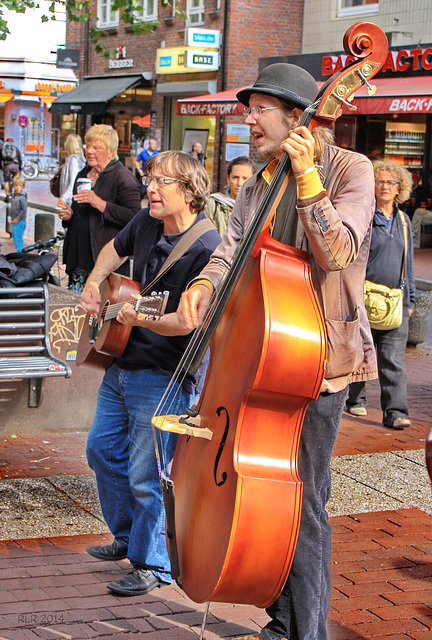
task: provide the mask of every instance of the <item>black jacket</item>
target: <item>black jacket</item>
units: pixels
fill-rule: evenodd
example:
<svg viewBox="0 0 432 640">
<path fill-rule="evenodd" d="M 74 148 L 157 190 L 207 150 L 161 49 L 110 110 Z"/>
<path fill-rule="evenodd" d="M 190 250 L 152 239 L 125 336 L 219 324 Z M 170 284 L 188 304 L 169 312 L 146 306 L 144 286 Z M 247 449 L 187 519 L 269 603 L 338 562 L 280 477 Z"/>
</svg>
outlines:
<svg viewBox="0 0 432 640">
<path fill-rule="evenodd" d="M 140 186 L 134 175 L 118 160 L 112 160 L 99 176 L 94 186 L 94 193 L 107 202 L 106 208 L 103 214 L 88 204 L 72 203 L 73 215 L 70 221 L 62 223 L 67 229 L 64 244 L 64 261 L 68 273 L 77 267 L 88 271 L 92 269 L 102 247 L 115 237 L 119 230 L 127 224 L 141 208 Z M 77 179 L 87 176 L 91 168 L 87 164 L 77 175 L 72 193 L 76 194 Z"/>
</svg>

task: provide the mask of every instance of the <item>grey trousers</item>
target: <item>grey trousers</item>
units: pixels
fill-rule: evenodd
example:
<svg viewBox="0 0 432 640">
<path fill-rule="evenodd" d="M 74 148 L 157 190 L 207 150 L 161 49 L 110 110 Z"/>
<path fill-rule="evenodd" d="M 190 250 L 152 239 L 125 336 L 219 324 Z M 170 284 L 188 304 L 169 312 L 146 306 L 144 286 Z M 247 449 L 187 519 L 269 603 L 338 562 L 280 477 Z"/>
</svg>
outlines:
<svg viewBox="0 0 432 640">
<path fill-rule="evenodd" d="M 330 573 L 331 547 L 331 531 L 325 506 L 330 496 L 331 485 L 330 466 L 331 456 L 348 390 L 344 389 L 336 394 L 322 393 L 316 401 L 309 404 L 306 412 L 300 441 L 298 462 L 299 474 L 303 482 L 303 498 L 300 527 L 298 541 L 291 570 L 283 590 L 277 600 L 266 611 L 272 619 L 262 630 L 263 640 L 278 640 L 283 637 L 292 640 L 327 640 L 327 621 L 330 601 L 331 581 Z"/>
</svg>

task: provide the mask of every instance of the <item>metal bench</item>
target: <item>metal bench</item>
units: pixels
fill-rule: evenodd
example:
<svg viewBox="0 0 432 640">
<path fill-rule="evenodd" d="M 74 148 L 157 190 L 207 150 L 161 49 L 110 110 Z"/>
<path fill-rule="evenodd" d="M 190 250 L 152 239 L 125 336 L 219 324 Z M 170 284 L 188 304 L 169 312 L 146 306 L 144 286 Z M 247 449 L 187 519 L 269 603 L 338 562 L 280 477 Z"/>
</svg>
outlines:
<svg viewBox="0 0 432 640">
<path fill-rule="evenodd" d="M 44 379 L 48 377 L 70 377 L 71 370 L 69 365 L 54 357 L 51 351 L 49 339 L 49 313 L 48 284 L 44 282 L 32 286 L 22 287 L 0 288 L 0 380 L 14 380 L 29 379 L 29 396 L 28 403 L 29 407 L 37 407 L 41 405 Z"/>
</svg>

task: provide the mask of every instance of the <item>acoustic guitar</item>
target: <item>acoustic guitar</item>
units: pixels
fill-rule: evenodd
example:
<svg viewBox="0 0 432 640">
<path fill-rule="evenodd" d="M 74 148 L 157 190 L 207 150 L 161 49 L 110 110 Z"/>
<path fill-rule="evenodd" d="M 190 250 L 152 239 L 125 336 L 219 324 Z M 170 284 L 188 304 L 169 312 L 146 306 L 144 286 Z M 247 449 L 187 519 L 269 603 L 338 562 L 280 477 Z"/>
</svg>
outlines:
<svg viewBox="0 0 432 640">
<path fill-rule="evenodd" d="M 144 313 L 149 317 L 156 319 L 164 314 L 169 294 L 168 292 L 143 296 L 136 300 L 131 299 L 132 294 L 140 295 L 141 287 L 140 283 L 120 275 L 112 273 L 100 286 L 101 300 L 101 308 L 97 319 L 87 313 L 78 345 L 76 362 L 78 366 L 84 365 L 96 368 L 107 368 L 114 359 L 122 355 L 126 347 L 132 327 L 120 324 L 116 319 L 118 312 L 125 302 L 129 302 L 137 312 Z"/>
</svg>

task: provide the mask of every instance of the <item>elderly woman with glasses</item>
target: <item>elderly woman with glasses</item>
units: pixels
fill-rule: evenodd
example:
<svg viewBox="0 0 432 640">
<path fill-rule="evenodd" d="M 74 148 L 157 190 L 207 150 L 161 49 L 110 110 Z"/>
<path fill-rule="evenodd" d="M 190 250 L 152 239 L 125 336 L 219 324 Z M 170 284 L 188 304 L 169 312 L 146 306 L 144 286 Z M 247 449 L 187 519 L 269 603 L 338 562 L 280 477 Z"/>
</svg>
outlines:
<svg viewBox="0 0 432 640">
<path fill-rule="evenodd" d="M 377 284 L 385 285 L 390 288 L 400 288 L 402 271 L 405 253 L 405 241 L 402 221 L 398 204 L 406 201 L 410 194 L 412 186 L 411 174 L 400 165 L 394 162 L 379 161 L 374 164 L 376 209 L 373 222 L 371 243 L 366 275 L 366 279 Z M 406 229 L 407 245 L 405 265 L 405 278 L 403 298 L 403 320 L 401 326 L 391 330 L 371 329 L 377 354 L 383 416 L 383 426 L 400 430 L 410 426 L 407 398 L 407 386 L 405 362 L 405 355 L 408 333 L 409 318 L 413 312 L 415 300 L 415 282 L 413 264 L 413 246 L 410 221 L 407 215 L 401 212 L 407 225 Z M 355 416 L 363 416 L 367 414 L 366 403 L 366 382 L 355 382 L 350 385 L 350 390 L 346 405 L 349 413 Z"/>
<path fill-rule="evenodd" d="M 71 206 L 61 200 L 58 210 L 64 226 L 67 230 L 64 244 L 63 257 L 69 279 L 69 287 L 77 292 L 81 291 L 101 249 L 128 223 L 141 208 L 140 191 L 139 183 L 130 171 L 122 164 L 117 155 L 118 143 L 118 135 L 110 125 L 100 124 L 91 127 L 85 136 L 85 148 L 86 166 L 76 175 Z M 129 265 L 126 261 L 117 272 L 129 276 Z"/>
</svg>

